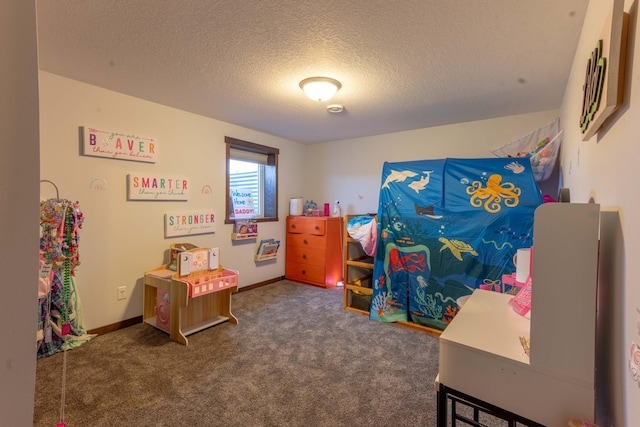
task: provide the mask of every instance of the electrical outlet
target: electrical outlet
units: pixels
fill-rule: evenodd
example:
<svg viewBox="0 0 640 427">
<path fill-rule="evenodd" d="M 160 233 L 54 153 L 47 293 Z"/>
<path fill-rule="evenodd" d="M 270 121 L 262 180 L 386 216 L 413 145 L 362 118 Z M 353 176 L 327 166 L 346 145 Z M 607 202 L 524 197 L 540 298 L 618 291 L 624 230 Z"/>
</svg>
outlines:
<svg viewBox="0 0 640 427">
<path fill-rule="evenodd" d="M 119 300 L 126 299 L 126 291 L 127 287 L 125 286 L 121 286 L 117 288 L 117 299 Z"/>
</svg>

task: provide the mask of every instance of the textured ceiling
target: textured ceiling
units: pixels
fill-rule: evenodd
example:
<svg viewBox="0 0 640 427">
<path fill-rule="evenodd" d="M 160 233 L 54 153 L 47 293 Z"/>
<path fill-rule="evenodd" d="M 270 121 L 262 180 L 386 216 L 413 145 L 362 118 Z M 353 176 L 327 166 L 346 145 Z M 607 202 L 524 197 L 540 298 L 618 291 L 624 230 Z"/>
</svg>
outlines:
<svg viewBox="0 0 640 427">
<path fill-rule="evenodd" d="M 305 143 L 330 141 L 559 108 L 575 53 L 588 0 L 349 0 L 200 0 L 178 1 L 136 0 L 37 0 L 39 66 L 42 70 L 165 105 Z M 330 102 L 320 103 L 307 99 L 297 84 L 311 75 L 332 77 L 342 82 L 342 88 Z M 326 112 L 327 104 L 340 103 L 346 108 L 340 115 Z"/>
</svg>

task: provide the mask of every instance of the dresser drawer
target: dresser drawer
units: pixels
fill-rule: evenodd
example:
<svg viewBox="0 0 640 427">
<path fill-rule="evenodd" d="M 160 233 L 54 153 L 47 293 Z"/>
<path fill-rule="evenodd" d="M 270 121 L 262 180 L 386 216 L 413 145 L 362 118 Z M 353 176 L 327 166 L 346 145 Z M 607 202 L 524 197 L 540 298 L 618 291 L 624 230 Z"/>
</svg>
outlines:
<svg viewBox="0 0 640 427">
<path fill-rule="evenodd" d="M 315 265 L 324 267 L 326 259 L 325 250 L 321 249 L 302 247 L 287 245 L 286 258 L 287 262 L 294 262 L 302 264 Z"/>
<path fill-rule="evenodd" d="M 287 236 L 287 247 L 293 246 L 297 247 L 306 248 L 322 249 L 323 251 L 326 247 L 326 240 L 324 236 L 321 236 L 306 234 L 289 233 Z"/>
<path fill-rule="evenodd" d="M 287 279 L 325 288 L 335 286 L 342 278 L 342 217 L 320 217 L 288 216 L 286 223 L 286 250 L 285 275 Z"/>
<path fill-rule="evenodd" d="M 305 282 L 311 282 L 323 286 L 325 285 L 325 267 L 323 266 L 314 265 L 292 262 L 286 262 L 286 278 L 290 280 L 295 280 Z"/>
<path fill-rule="evenodd" d="M 288 217 L 287 220 L 287 233 L 301 233 L 324 236 L 326 233 L 326 221 L 323 219 L 319 219 L 311 217 Z"/>
</svg>

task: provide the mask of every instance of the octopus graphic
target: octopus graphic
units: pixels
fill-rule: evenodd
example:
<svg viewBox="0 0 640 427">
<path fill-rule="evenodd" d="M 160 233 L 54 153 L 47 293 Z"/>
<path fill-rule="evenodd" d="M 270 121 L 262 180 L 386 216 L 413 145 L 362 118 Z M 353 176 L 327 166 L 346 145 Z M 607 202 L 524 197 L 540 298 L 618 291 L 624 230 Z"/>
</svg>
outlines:
<svg viewBox="0 0 640 427">
<path fill-rule="evenodd" d="M 425 255 L 422 253 L 413 253 L 400 257 L 400 253 L 398 249 L 392 249 L 389 253 L 389 260 L 391 267 L 392 271 L 396 272 L 401 270 L 405 270 L 410 272 L 414 272 L 418 270 L 424 273 L 425 269 Z"/>
<path fill-rule="evenodd" d="M 514 207 L 518 205 L 521 189 L 516 187 L 513 183 L 508 182 L 502 183 L 502 176 L 498 174 L 493 174 L 488 179 L 485 188 L 480 181 L 474 181 L 467 187 L 466 192 L 471 195 L 470 204 L 475 207 L 481 207 L 484 200 L 484 209 L 490 213 L 498 213 L 502 208 L 502 203 L 504 198 L 504 205 L 508 207 Z"/>
</svg>

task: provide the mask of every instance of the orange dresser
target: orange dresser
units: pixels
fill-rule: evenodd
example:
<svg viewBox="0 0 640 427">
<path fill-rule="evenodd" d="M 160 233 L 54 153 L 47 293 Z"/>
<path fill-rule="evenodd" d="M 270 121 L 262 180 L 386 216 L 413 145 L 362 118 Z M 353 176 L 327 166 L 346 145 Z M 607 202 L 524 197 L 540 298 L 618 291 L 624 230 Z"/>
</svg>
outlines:
<svg viewBox="0 0 640 427">
<path fill-rule="evenodd" d="M 322 217 L 288 216 L 287 221 L 285 278 L 291 280 L 322 287 L 332 287 L 342 280 L 342 217 Z"/>
</svg>

